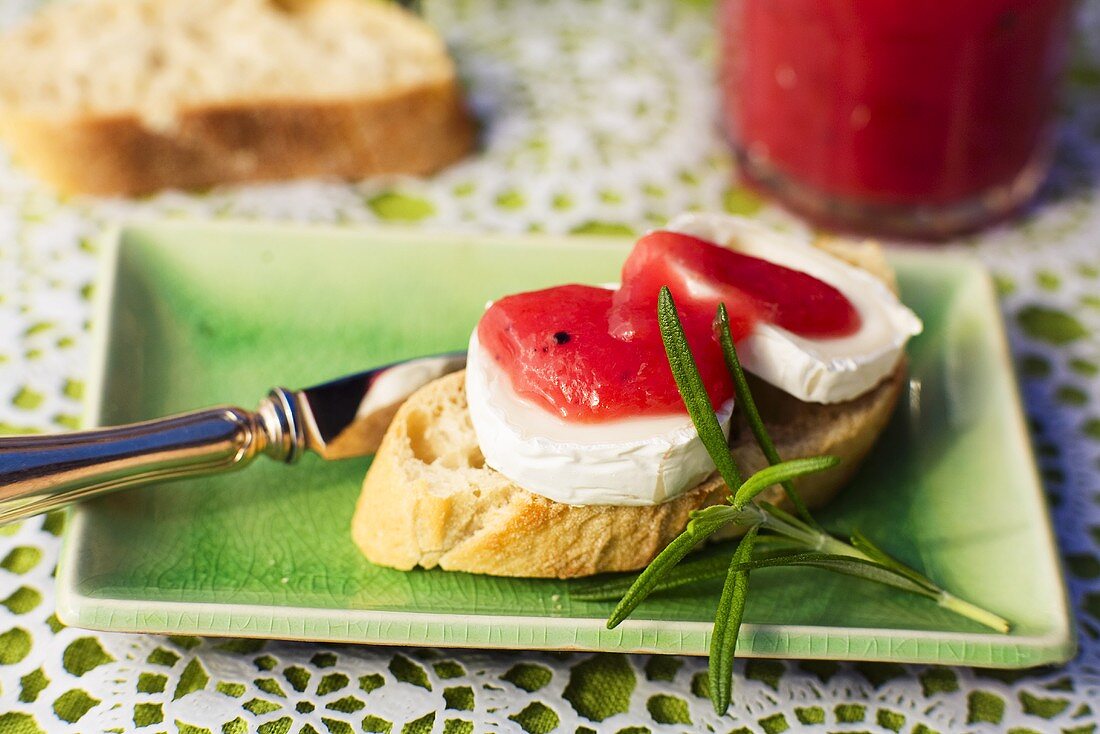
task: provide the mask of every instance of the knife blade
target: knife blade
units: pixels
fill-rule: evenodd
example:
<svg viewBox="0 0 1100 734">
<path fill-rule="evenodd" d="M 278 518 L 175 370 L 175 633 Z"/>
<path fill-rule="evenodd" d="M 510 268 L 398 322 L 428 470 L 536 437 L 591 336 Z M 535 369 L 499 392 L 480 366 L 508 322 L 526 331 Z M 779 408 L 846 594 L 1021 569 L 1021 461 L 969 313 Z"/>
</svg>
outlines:
<svg viewBox="0 0 1100 734">
<path fill-rule="evenodd" d="M 305 447 L 330 461 L 372 454 L 376 451 L 383 435 L 400 405 L 417 389 L 440 377 L 465 367 L 466 352 L 456 352 L 394 363 L 297 391 L 294 395 L 303 413 Z"/>
<path fill-rule="evenodd" d="M 308 450 L 329 461 L 373 454 L 399 406 L 417 389 L 443 375 L 462 369 L 467 356 L 461 351 L 391 363 L 301 390 L 273 389 L 254 412 L 226 405 L 133 424 L 75 432 L 0 438 L 0 523 L 17 520 L 96 495 L 152 482 L 226 472 L 242 468 L 261 455 L 291 464 Z"/>
</svg>

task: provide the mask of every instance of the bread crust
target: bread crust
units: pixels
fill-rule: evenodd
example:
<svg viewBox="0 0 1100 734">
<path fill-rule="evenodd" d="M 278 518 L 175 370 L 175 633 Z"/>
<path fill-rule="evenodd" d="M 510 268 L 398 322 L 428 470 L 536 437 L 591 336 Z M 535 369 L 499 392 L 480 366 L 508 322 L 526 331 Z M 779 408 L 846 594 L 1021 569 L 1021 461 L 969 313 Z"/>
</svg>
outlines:
<svg viewBox="0 0 1100 734">
<path fill-rule="evenodd" d="M 398 411 L 367 474 L 352 523 L 352 538 L 371 562 L 404 570 L 417 566 L 504 576 L 567 578 L 641 569 L 685 527 L 693 510 L 725 501 L 726 491 L 716 475 L 676 499 L 654 506 L 577 506 L 558 503 L 522 489 L 484 465 L 469 418 L 464 391 L 464 372 L 442 377 L 414 394 Z M 758 384 L 761 410 L 782 456 L 793 457 L 825 453 L 841 457 L 842 465 L 829 472 L 802 478 L 796 486 L 812 508 L 826 503 L 852 475 L 888 421 L 905 381 L 905 364 L 873 390 L 850 402 L 834 405 L 810 405 Z M 731 452 L 746 474 L 766 465 L 741 417 L 735 426 Z M 761 496 L 779 502 L 782 490 L 775 486 Z M 450 428 L 433 435 L 433 426 L 446 423 Z"/>
<path fill-rule="evenodd" d="M 180 109 L 172 129 L 158 130 L 146 126 L 137 114 L 80 117 L 58 121 L 7 110 L 0 117 L 0 136 L 6 139 L 18 161 L 64 194 L 139 195 L 170 187 L 192 189 L 223 183 L 251 182 L 315 176 L 351 179 L 381 174 L 429 174 L 465 156 L 474 145 L 474 123 L 465 107 L 457 80 L 452 77 L 371 97 L 309 101 L 274 100 L 240 102 Z"/>
</svg>

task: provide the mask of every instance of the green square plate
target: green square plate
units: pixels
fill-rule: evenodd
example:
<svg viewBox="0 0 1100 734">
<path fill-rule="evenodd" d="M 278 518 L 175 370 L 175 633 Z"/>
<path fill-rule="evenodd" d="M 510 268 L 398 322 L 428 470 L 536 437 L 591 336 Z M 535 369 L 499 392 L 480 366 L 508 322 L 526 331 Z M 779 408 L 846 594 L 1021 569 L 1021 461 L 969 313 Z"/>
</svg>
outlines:
<svg viewBox="0 0 1100 734">
<path fill-rule="evenodd" d="M 262 461 L 235 475 L 170 483 L 99 498 L 74 509 L 59 571 L 58 615 L 65 623 L 93 629 L 398 644 L 707 654 L 716 587 L 653 599 L 616 631 L 603 628 L 611 605 L 571 599 L 576 582 L 511 579 L 423 570 L 404 573 L 368 564 L 349 539 L 349 523 L 367 460 L 328 463 L 309 457 L 292 467 Z M 1016 624 L 1011 635 L 995 635 L 920 598 L 816 570 L 775 569 L 756 573 L 737 653 L 746 656 L 880 660 L 1019 667 L 1067 660 L 1075 649 L 1059 562 L 1021 411 L 998 308 L 985 270 L 960 255 L 912 251 L 893 254 L 905 300 L 925 319 L 926 332 L 911 344 L 911 387 L 871 458 L 822 519 L 837 529 L 857 526 L 961 597 L 992 609 Z M 624 240 L 427 234 L 385 229 L 362 230 L 240 224 L 159 224 L 125 229 L 109 251 L 95 318 L 96 335 L 88 411 L 91 424 L 122 424 L 222 402 L 253 406 L 273 385 L 302 386 L 399 358 L 462 348 L 487 298 L 568 281 L 613 281 L 630 243 Z"/>
</svg>

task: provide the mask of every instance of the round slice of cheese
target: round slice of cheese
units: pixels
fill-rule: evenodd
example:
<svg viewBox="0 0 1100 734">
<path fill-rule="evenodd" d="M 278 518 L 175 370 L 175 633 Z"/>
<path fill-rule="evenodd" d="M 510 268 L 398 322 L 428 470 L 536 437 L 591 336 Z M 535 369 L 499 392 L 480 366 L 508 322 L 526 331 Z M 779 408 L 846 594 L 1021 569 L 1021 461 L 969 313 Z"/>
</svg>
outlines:
<svg viewBox="0 0 1100 734">
<path fill-rule="evenodd" d="M 922 322 L 884 283 L 866 271 L 851 265 L 814 246 L 806 239 L 783 233 L 748 219 L 720 214 L 686 214 L 673 219 L 666 229 L 694 236 L 810 275 L 836 288 L 849 300 L 858 312 L 861 320 L 859 329 L 851 335 L 833 338 L 806 338 L 767 322 L 758 322 L 750 334 L 738 343 L 738 355 L 745 369 L 804 402 L 833 403 L 848 401 L 872 389 L 895 369 L 909 339 L 922 331 Z"/>
<path fill-rule="evenodd" d="M 467 363 L 466 390 L 471 420 L 487 465 L 525 489 L 561 503 L 579 505 L 658 505 L 701 483 L 715 468 L 687 414 L 643 417 L 594 423 L 570 422 L 517 395 L 508 376 L 479 345 L 476 330 L 470 341 Z M 728 432 L 733 406 L 731 399 L 716 413 L 723 430 Z"/>
</svg>

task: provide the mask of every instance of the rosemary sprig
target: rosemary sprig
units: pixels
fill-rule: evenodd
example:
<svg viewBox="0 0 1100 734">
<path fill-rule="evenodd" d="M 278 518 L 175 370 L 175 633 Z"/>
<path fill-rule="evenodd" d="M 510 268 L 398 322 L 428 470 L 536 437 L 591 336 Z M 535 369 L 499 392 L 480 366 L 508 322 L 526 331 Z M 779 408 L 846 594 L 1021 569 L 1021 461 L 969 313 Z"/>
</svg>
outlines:
<svg viewBox="0 0 1100 734">
<path fill-rule="evenodd" d="M 720 303 L 716 315 L 715 326 L 726 365 L 734 383 L 736 400 L 744 414 L 749 427 L 766 459 L 773 465 L 779 463 L 781 459 L 764 425 L 750 390 L 733 341 L 728 312 L 724 303 Z M 810 514 L 808 509 L 790 481 L 780 483 L 788 499 L 805 522 L 821 529 Z"/>
<path fill-rule="evenodd" d="M 734 508 L 739 509 L 765 490 L 777 484 L 789 484 L 792 479 L 831 468 L 838 464 L 839 460 L 832 456 L 818 456 L 776 463 L 751 475 L 736 491 L 731 503 Z"/>
<path fill-rule="evenodd" d="M 729 566 L 729 559 L 718 556 L 683 562 L 675 570 L 657 581 L 650 589 L 650 594 L 656 594 L 683 586 L 725 577 Z M 570 599 L 596 602 L 621 599 L 634 583 L 635 576 L 627 574 L 617 574 L 611 578 L 591 581 L 570 591 Z"/>
<path fill-rule="evenodd" d="M 659 296 L 658 309 L 658 321 L 671 371 L 686 408 L 699 434 L 700 438 L 730 492 L 741 485 L 740 473 L 728 449 L 728 445 L 696 365 L 669 289 L 663 286 Z"/>
<path fill-rule="evenodd" d="M 664 576 L 694 547 L 729 522 L 733 518 L 726 514 L 731 508 L 721 505 L 717 505 L 695 512 L 685 531 L 672 541 L 641 573 L 613 611 L 607 623 L 609 629 L 618 625 L 648 596 Z"/>
<path fill-rule="evenodd" d="M 732 693 L 734 655 L 748 593 L 749 569 L 741 567 L 749 560 L 759 526 L 752 526 L 739 544 L 731 560 L 716 613 L 709 654 L 709 694 L 715 709 L 723 713 L 728 709 Z"/>
<path fill-rule="evenodd" d="M 658 594 L 676 588 L 724 578 L 729 568 L 728 556 L 711 554 L 683 561 L 659 580 L 649 593 Z M 629 590 L 635 579 L 636 575 L 619 573 L 595 578 L 572 589 L 569 596 L 575 600 L 596 602 L 603 601 L 618 601 Z M 803 547 L 777 535 L 757 536 L 753 550 L 753 559 L 761 561 L 793 554 Z"/>
<path fill-rule="evenodd" d="M 781 566 L 809 566 L 872 581 L 932 599 L 942 607 L 1001 632 L 1007 632 L 1011 625 L 999 616 L 949 594 L 925 576 L 892 557 L 857 530 L 852 533 L 850 544 L 825 532 L 812 517 L 790 482 L 794 478 L 831 468 L 839 462 L 835 457 L 810 457 L 782 462 L 755 406 L 736 353 L 724 304 L 719 306 L 716 325 L 725 360 L 734 382 L 737 399 L 770 466 L 742 481 L 688 345 L 671 292 L 665 287 L 658 298 L 658 319 L 671 370 L 688 413 L 729 492 L 728 503 L 693 512 L 687 528 L 664 549 L 628 587 L 622 579 L 602 583 L 575 594 L 579 598 L 594 599 L 623 596 L 607 621 L 608 629 L 619 625 L 651 594 L 702 580 L 725 578 L 715 618 L 710 647 L 710 697 L 718 714 L 726 712 L 732 693 L 733 660 L 748 590 L 749 573 L 758 569 Z M 748 529 L 727 565 L 713 558 L 678 565 L 692 549 L 730 522 Z M 795 516 L 767 502 L 752 503 L 762 491 L 779 483 L 801 517 Z M 753 558 L 753 547 L 772 547 L 763 558 Z"/>
<path fill-rule="evenodd" d="M 880 582 L 931 598 L 935 598 L 928 586 L 913 581 L 906 576 L 869 561 L 849 555 L 800 551 L 787 551 L 741 561 L 737 566 L 737 571 L 748 571 L 777 566 L 814 566 Z M 663 577 L 651 590 L 651 595 L 682 586 L 724 578 L 731 567 L 729 561 L 718 556 L 683 563 L 676 567 L 675 571 Z M 572 598 L 587 601 L 602 601 L 620 599 L 633 583 L 633 577 L 620 577 L 581 588 L 571 593 Z M 760 536 L 759 541 L 771 536 Z M 846 566 L 849 561 L 857 565 Z"/>
</svg>

